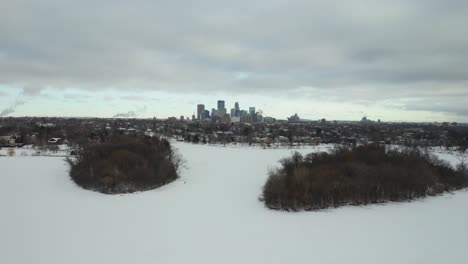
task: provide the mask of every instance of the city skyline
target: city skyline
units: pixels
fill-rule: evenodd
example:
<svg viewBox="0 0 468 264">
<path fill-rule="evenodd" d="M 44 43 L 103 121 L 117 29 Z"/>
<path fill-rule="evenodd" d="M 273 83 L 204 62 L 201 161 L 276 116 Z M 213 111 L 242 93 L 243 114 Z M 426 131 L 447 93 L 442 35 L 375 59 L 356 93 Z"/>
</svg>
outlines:
<svg viewBox="0 0 468 264">
<path fill-rule="evenodd" d="M 264 120 L 263 111 L 261 110 L 256 111 L 255 106 L 249 106 L 247 110 L 241 109 L 239 102 L 235 102 L 230 109 L 226 106 L 226 100 L 218 99 L 216 104 L 216 108 L 211 108 L 211 111 L 207 110 L 210 109 L 206 105 L 201 103 L 197 104 L 196 109 L 196 115 L 194 111 L 191 120 L 193 121 L 197 120 L 200 121 L 204 121 L 208 120 L 212 122 L 237 123 L 242 122 L 263 122 Z M 270 121 L 273 117 L 268 117 Z M 182 120 L 182 116 L 179 118 Z"/>
<path fill-rule="evenodd" d="M 193 112 L 193 105 L 200 101 L 211 102 L 223 97 L 228 102 L 243 102 L 247 105 L 254 105 L 276 118 L 285 118 L 295 113 L 306 119 L 357 120 L 366 115 L 373 119 L 396 121 L 445 121 L 468 122 L 468 38 L 465 33 L 468 22 L 468 1 L 447 1 L 418 0 L 412 1 L 319 0 L 307 1 L 262 0 L 227 2 L 203 0 L 195 4 L 177 0 L 173 2 L 141 0 L 134 2 L 57 1 L 46 0 L 35 3 L 20 1 L 4 1 L 0 13 L 0 116 L 95 116 L 100 117 L 129 116 L 143 118 L 177 116 Z"/>
<path fill-rule="evenodd" d="M 163 94 L 155 93 L 149 103 L 140 101 L 141 97 L 138 92 L 121 94 L 104 92 L 100 93 L 88 93 L 72 89 L 67 89 L 64 94 L 55 93 L 55 97 L 47 96 L 43 94 L 32 96 L 25 94 L 20 89 L 16 88 L 17 94 L 8 99 L 0 96 L 0 105 L 5 106 L 1 111 L 9 108 L 13 108 L 12 112 L 5 116 L 19 117 L 24 116 L 67 117 L 87 117 L 110 118 L 114 117 L 143 118 L 165 118 L 183 115 L 189 117 L 196 112 L 197 101 L 210 102 L 214 107 L 221 96 L 202 96 L 204 100 L 199 100 L 195 96 Z M 327 104 L 319 103 L 309 106 L 302 103 L 296 103 L 298 99 L 287 101 L 267 98 L 263 96 L 254 95 L 247 97 L 239 96 L 233 97 L 227 96 L 223 97 L 228 104 L 246 100 L 245 105 L 256 105 L 269 116 L 279 119 L 284 120 L 296 113 L 303 119 L 310 120 L 319 120 L 323 118 L 328 120 L 359 121 L 364 115 L 373 120 L 379 119 L 391 122 L 451 122 L 468 123 L 467 119 L 463 116 L 458 118 L 440 114 L 435 114 L 423 111 L 419 112 L 414 115 L 405 115 L 406 111 L 389 111 L 380 107 L 357 107 L 347 103 L 339 103 Z M 346 113 L 337 113 L 331 110 L 337 106 L 347 110 Z M 395 118 L 395 112 L 399 112 L 404 118 Z M 36 108 L 37 104 L 30 101 L 40 101 L 41 108 Z M 107 102 L 112 107 L 104 107 L 103 100 Z M 0 95 L 3 87 L 0 84 Z M 70 99 L 76 95 L 77 99 Z"/>
</svg>

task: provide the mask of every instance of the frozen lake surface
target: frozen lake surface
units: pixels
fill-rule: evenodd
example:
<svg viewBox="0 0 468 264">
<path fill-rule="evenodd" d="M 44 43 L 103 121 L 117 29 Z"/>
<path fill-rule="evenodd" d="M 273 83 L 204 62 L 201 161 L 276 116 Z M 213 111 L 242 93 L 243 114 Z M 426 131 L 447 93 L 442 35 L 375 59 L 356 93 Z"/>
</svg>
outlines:
<svg viewBox="0 0 468 264">
<path fill-rule="evenodd" d="M 279 159 L 293 152 L 287 149 L 235 148 L 215 147 L 174 143 L 187 161 L 187 168 L 183 171 L 180 179 L 159 189 L 142 193 L 111 196 L 80 189 L 69 179 L 67 166 L 63 158 L 22 156 L 14 157 L 0 157 L 0 209 L 0 263 L 171 263 L 361 263 L 468 263 L 468 191 L 462 191 L 408 203 L 393 203 L 364 207 L 347 207 L 317 212 L 286 213 L 266 209 L 258 199 L 269 168 L 276 166 Z M 439 153 L 440 157 L 455 163 L 459 160 L 452 154 Z M 309 147 L 297 151 L 305 153 L 318 149 Z"/>
</svg>

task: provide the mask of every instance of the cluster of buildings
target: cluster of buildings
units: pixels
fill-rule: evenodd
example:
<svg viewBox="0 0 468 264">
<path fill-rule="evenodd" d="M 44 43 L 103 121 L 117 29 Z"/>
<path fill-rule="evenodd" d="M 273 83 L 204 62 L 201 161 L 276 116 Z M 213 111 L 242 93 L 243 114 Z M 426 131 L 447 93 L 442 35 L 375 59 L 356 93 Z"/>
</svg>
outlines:
<svg viewBox="0 0 468 264">
<path fill-rule="evenodd" d="M 234 107 L 228 112 L 224 100 L 217 100 L 217 108 L 212 108 L 211 112 L 207 109 L 206 109 L 204 104 L 197 104 L 197 113 L 192 115 L 192 121 L 206 121 L 228 123 L 245 123 L 268 122 L 272 118 L 264 118 L 261 111 L 256 111 L 256 107 L 251 107 L 247 110 L 240 109 L 239 103 L 235 101 Z"/>
<path fill-rule="evenodd" d="M 468 124 L 446 123 L 393 123 L 374 121 L 364 118 L 359 121 L 328 121 L 324 119 L 313 121 L 302 120 L 296 114 L 285 120 L 278 120 L 274 122 L 266 122 L 263 116 L 263 122 L 259 122 L 261 114 L 256 111 L 242 111 L 236 103 L 228 115 L 223 102 L 220 102 L 219 107 L 209 112 L 200 107 L 200 119 L 210 121 L 206 122 L 197 121 L 195 116 L 195 122 L 180 121 L 176 118 L 168 119 L 126 119 L 104 118 L 46 118 L 42 117 L 0 118 L 0 147 L 18 146 L 33 144 L 38 146 L 59 144 L 68 142 L 72 145 L 76 143 L 98 143 L 107 141 L 111 136 L 120 134 L 138 137 L 160 137 L 173 138 L 177 140 L 213 144 L 262 144 L 266 146 L 281 144 L 295 145 L 327 143 L 342 144 L 365 144 L 375 142 L 394 145 L 433 146 L 466 146 L 468 142 Z M 234 120 L 253 120 L 257 117 L 257 122 L 232 122 Z M 220 118 L 231 120 L 231 122 L 211 122 L 210 120 L 220 120 Z"/>
</svg>

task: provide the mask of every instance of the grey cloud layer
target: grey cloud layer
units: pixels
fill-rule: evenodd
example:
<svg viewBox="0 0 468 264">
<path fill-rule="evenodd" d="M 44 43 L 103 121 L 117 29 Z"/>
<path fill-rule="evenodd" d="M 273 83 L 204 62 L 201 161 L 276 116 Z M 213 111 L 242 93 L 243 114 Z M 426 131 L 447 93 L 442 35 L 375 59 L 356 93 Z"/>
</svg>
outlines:
<svg viewBox="0 0 468 264">
<path fill-rule="evenodd" d="M 300 91 L 311 96 L 319 96 L 341 100 L 383 100 L 387 98 L 419 98 L 423 100 L 434 100 L 432 95 L 437 94 L 439 100 L 458 103 L 468 100 L 468 38 L 466 33 L 468 1 L 403 0 L 389 1 L 310 1 L 261 0 L 219 1 L 48 1 L 2 1 L 0 12 L 0 83 L 14 83 L 27 86 L 26 92 L 36 93 L 43 86 L 64 87 L 70 86 L 86 88 L 113 87 L 124 89 L 131 87 L 181 92 L 192 91 L 255 91 L 259 93 L 292 93 Z M 455 107 L 452 112 L 461 113 Z M 241 73 L 244 78 L 235 78 Z"/>
</svg>

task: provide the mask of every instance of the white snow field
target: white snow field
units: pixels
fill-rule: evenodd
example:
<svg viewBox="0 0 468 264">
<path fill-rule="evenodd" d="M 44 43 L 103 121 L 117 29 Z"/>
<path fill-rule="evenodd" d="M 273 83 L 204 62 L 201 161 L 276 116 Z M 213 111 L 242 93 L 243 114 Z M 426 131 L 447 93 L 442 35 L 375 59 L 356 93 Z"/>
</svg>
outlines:
<svg viewBox="0 0 468 264">
<path fill-rule="evenodd" d="M 258 199 L 269 167 L 276 166 L 279 159 L 292 153 L 287 149 L 265 150 L 258 148 L 227 148 L 176 143 L 177 148 L 187 161 L 187 167 L 179 180 L 156 190 L 126 195 L 106 195 L 81 189 L 69 179 L 67 166 L 62 157 L 0 157 L 0 263 L 8 264 L 25 263 L 198 263 L 208 264 L 215 263 L 360 263 L 412 263 L 468 263 L 468 191 L 462 191 L 408 203 L 393 203 L 364 207 L 346 207 L 324 211 L 291 213 L 268 210 Z M 456 162 L 453 155 L 443 156 Z M 299 150 L 304 153 L 310 152 L 311 148 Z"/>
</svg>

